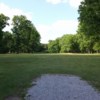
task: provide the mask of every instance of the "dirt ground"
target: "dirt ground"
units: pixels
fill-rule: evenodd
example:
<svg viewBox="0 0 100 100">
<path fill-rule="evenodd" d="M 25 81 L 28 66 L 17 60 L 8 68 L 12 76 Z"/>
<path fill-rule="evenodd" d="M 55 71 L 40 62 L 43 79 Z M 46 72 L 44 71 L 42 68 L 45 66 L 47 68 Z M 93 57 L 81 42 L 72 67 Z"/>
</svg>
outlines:
<svg viewBox="0 0 100 100">
<path fill-rule="evenodd" d="M 6 100 L 20 100 L 22 99 L 16 96 L 10 96 L 5 99 Z"/>
</svg>

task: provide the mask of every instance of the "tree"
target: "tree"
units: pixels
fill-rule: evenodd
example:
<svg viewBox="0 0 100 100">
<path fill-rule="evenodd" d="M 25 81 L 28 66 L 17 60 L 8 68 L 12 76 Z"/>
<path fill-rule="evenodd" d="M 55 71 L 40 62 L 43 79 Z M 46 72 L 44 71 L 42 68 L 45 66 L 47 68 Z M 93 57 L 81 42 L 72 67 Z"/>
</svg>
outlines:
<svg viewBox="0 0 100 100">
<path fill-rule="evenodd" d="M 100 1 L 98 0 L 84 0 L 79 7 L 79 10 L 78 11 L 80 15 L 79 18 L 79 22 L 78 35 L 79 33 L 82 37 L 80 41 L 80 47 L 81 51 L 89 52 L 98 51 L 100 47 L 98 40 L 100 40 L 100 26 L 99 28 L 100 24 Z"/>
<path fill-rule="evenodd" d="M 12 48 L 13 42 L 12 34 L 9 32 L 4 32 L 3 35 L 2 44 L 3 42 L 3 53 L 8 53 L 9 52 L 10 53 Z"/>
<path fill-rule="evenodd" d="M 100 1 L 98 0 L 84 0 L 79 7 L 79 10 L 78 11 L 80 15 L 79 20 L 81 28 L 81 32 L 83 32 L 85 34 L 90 36 L 91 35 L 96 36 L 94 37 L 99 37 L 100 40 Z"/>
<path fill-rule="evenodd" d="M 78 33 L 77 36 L 78 36 L 77 40 L 78 40 L 79 47 L 81 52 L 83 53 L 87 52 L 88 53 L 92 53 L 93 52 L 93 48 L 94 42 L 95 40 L 93 36 L 87 36 L 82 33 Z"/>
<path fill-rule="evenodd" d="M 40 35 L 36 29 L 35 27 L 30 20 L 26 20 L 28 19 L 24 16 L 23 15 L 19 16 L 14 16 L 13 21 L 13 28 L 12 29 L 14 36 L 16 44 L 15 42 L 16 47 L 15 45 L 16 49 L 16 51 L 17 53 L 22 52 L 27 52 L 28 53 L 38 51 L 38 48 L 40 44 Z"/>
<path fill-rule="evenodd" d="M 7 25 L 9 24 L 7 22 L 9 19 L 10 18 L 2 14 L 0 14 L 0 33 L 6 26 Z"/>
<path fill-rule="evenodd" d="M 59 39 L 55 39 L 57 40 L 50 40 L 48 46 L 48 51 L 51 53 L 59 53 L 60 52 Z"/>
<path fill-rule="evenodd" d="M 39 50 L 39 52 L 48 53 L 48 44 L 45 44 L 41 43 Z"/>
<path fill-rule="evenodd" d="M 61 51 L 59 51 L 63 53 L 66 52 L 70 52 L 71 48 L 71 43 L 70 43 L 72 35 L 68 35 L 70 34 L 66 35 L 63 35 L 65 36 L 61 37 L 60 41 Z"/>
<path fill-rule="evenodd" d="M 0 53 L 4 52 L 3 51 L 3 45 L 2 41 L 3 37 L 3 30 L 6 26 L 7 25 L 9 24 L 7 22 L 9 19 L 10 18 L 2 14 L 0 14 Z"/>
<path fill-rule="evenodd" d="M 93 48 L 93 50 L 97 52 L 98 54 L 100 51 L 100 41 L 96 42 L 95 41 Z"/>
<path fill-rule="evenodd" d="M 68 34 L 64 35 L 62 38 L 61 36 L 60 43 L 61 51 L 59 52 L 79 52 L 79 48 L 76 36 L 77 35 Z"/>
</svg>

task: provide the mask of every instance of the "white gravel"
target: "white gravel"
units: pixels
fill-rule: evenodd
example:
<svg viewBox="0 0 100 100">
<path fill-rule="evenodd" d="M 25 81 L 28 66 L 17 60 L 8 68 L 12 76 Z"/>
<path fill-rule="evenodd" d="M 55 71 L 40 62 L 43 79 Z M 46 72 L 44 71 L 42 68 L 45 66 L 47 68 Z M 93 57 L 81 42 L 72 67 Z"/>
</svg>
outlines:
<svg viewBox="0 0 100 100">
<path fill-rule="evenodd" d="M 37 84 L 35 85 L 34 85 L 30 88 L 28 90 L 26 95 L 25 100 L 100 100 L 100 93 L 98 92 L 91 86 L 85 81 L 81 80 L 80 77 L 68 75 L 58 75 L 44 74 L 46 75 L 42 75 L 41 77 L 36 79 L 36 82 L 31 83 L 33 84 Z"/>
</svg>

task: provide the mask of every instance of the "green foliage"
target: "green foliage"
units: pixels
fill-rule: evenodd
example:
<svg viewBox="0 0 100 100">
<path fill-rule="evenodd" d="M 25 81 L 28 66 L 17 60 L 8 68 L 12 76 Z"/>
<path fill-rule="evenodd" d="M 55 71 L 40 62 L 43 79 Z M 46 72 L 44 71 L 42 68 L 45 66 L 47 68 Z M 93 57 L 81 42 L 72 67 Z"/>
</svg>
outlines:
<svg viewBox="0 0 100 100">
<path fill-rule="evenodd" d="M 43 44 L 41 43 L 39 51 L 39 52 L 43 53 L 41 52 L 45 53 L 48 53 L 48 44 Z"/>
<path fill-rule="evenodd" d="M 57 53 L 62 52 L 60 53 L 73 52 L 79 52 L 80 50 L 79 49 L 79 45 L 77 39 L 77 35 L 68 34 L 63 36 L 62 37 L 52 41 L 49 41 L 48 47 L 48 51 L 52 53 Z"/>
<path fill-rule="evenodd" d="M 0 14 L 0 53 L 4 53 L 5 52 L 4 49 L 5 48 L 3 42 L 3 32 L 4 34 L 3 30 L 6 26 L 7 25 L 9 24 L 7 22 L 9 19 L 10 18 L 2 14 Z"/>
<path fill-rule="evenodd" d="M 6 16 L 2 14 L 0 14 L 0 32 L 4 29 L 6 25 L 8 25 L 7 21 L 9 20 L 9 17 Z"/>
<path fill-rule="evenodd" d="M 3 29 L 8 25 L 7 21 L 10 19 L 8 17 L 2 14 L 0 14 L 0 53 L 9 53 L 7 52 L 12 53 L 12 52 L 15 53 L 27 53 L 38 52 L 40 48 L 40 35 L 36 28 L 35 27 L 30 20 L 29 20 L 24 16 L 23 15 L 19 16 L 14 16 L 12 26 L 13 24 L 12 33 L 13 31 L 12 35 L 10 32 L 4 32 Z"/>
<path fill-rule="evenodd" d="M 53 40 L 49 41 L 48 47 L 48 51 L 51 53 L 59 53 L 60 52 L 59 39 L 55 39 L 57 40 L 51 41 Z"/>
<path fill-rule="evenodd" d="M 4 32 L 3 35 L 3 41 L 2 39 L 3 45 L 3 49 L 4 47 L 3 53 L 8 53 L 9 52 L 10 54 L 13 42 L 12 34 L 8 32 Z"/>
<path fill-rule="evenodd" d="M 31 22 L 32 21 L 27 20 L 27 18 L 26 17 L 21 15 L 22 16 L 14 16 L 13 21 L 13 27 L 12 29 L 13 33 L 11 34 L 8 32 L 4 32 L 2 31 L 5 26 L 6 26 L 7 22 L 7 21 L 9 18 L 5 16 L 2 13 L 0 16 L 0 49 L 1 53 L 12 52 L 18 52 L 16 53 L 23 52 L 31 52 L 38 51 L 37 49 L 40 44 L 40 36 L 38 32 L 34 26 Z"/>
<path fill-rule="evenodd" d="M 81 4 L 79 8 L 79 11 L 78 11 L 80 15 L 79 20 L 81 25 L 82 31 L 83 32 L 85 33 L 83 34 L 91 35 L 100 36 L 100 26 L 99 28 L 100 24 L 100 1 L 98 0 L 84 0 Z"/>
<path fill-rule="evenodd" d="M 78 52 L 79 50 L 77 40 L 76 35 L 68 34 L 69 35 L 64 35 L 60 40 L 61 51 L 59 52 Z"/>
<path fill-rule="evenodd" d="M 14 16 L 13 21 L 13 26 L 12 30 L 14 34 L 14 36 L 16 40 L 15 39 L 16 43 L 15 42 L 16 47 L 15 52 L 19 53 L 20 52 L 28 53 L 38 51 L 38 47 L 40 44 L 40 36 L 34 25 L 30 22 L 32 21 L 26 20 L 28 19 L 24 16 L 23 15 L 19 16 Z"/>
<path fill-rule="evenodd" d="M 83 33 L 79 33 L 77 34 L 78 38 L 79 47 L 81 52 L 85 52 L 92 53 L 93 52 L 93 48 L 94 42 L 95 40 L 93 36 L 90 37 L 89 35 L 89 37 L 83 34 Z"/>
<path fill-rule="evenodd" d="M 79 10 L 78 11 L 80 16 L 79 17 L 79 21 L 78 34 L 80 39 L 78 39 L 78 40 L 80 47 L 81 52 L 100 52 L 99 50 L 100 46 L 99 42 L 100 43 L 98 40 L 100 40 L 100 26 L 99 28 L 100 24 L 100 1 L 98 0 L 84 0 L 79 7 Z"/>
<path fill-rule="evenodd" d="M 62 52 L 62 53 L 71 52 L 78 52 L 87 53 L 100 52 L 100 26 L 99 28 L 100 24 L 100 2 L 97 0 L 84 0 L 79 7 L 79 9 L 78 11 L 80 16 L 79 17 L 79 24 L 77 34 L 73 35 L 71 34 L 67 34 L 61 37 L 62 38 L 56 38 L 58 39 L 49 41 L 49 43 L 45 45 L 40 43 L 40 34 L 30 20 L 29 20 L 24 16 L 23 15 L 19 16 L 14 16 L 13 21 L 13 23 L 12 34 L 8 32 L 3 32 L 3 30 L 8 23 L 6 22 L 10 19 L 8 17 L 2 14 L 0 14 L 0 53 L 6 53 L 10 52 L 17 53 L 24 53 L 41 52 L 59 53 Z"/>
<path fill-rule="evenodd" d="M 95 43 L 94 42 L 93 51 L 94 49 L 97 53 L 100 52 L 100 41 Z"/>
</svg>

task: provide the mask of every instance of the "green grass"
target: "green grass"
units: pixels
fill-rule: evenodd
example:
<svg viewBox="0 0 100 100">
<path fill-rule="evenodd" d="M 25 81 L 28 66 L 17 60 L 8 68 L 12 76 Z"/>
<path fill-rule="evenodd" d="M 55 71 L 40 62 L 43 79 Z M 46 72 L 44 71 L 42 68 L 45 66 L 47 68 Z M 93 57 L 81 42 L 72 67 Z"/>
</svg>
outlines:
<svg viewBox="0 0 100 100">
<path fill-rule="evenodd" d="M 31 83 L 32 80 L 37 77 L 41 75 L 42 74 L 51 73 L 56 74 L 68 74 L 77 75 L 88 81 L 89 81 L 89 83 L 96 87 L 99 91 L 100 89 L 100 55 L 77 55 L 69 54 L 71 55 L 61 54 L 24 54 L 7 54 L 5 55 L 1 54 L 0 57 L 0 100 L 4 100 L 4 98 L 8 96 L 13 95 L 23 96 L 24 92 L 25 94 L 25 89 L 27 89 Z"/>
</svg>

